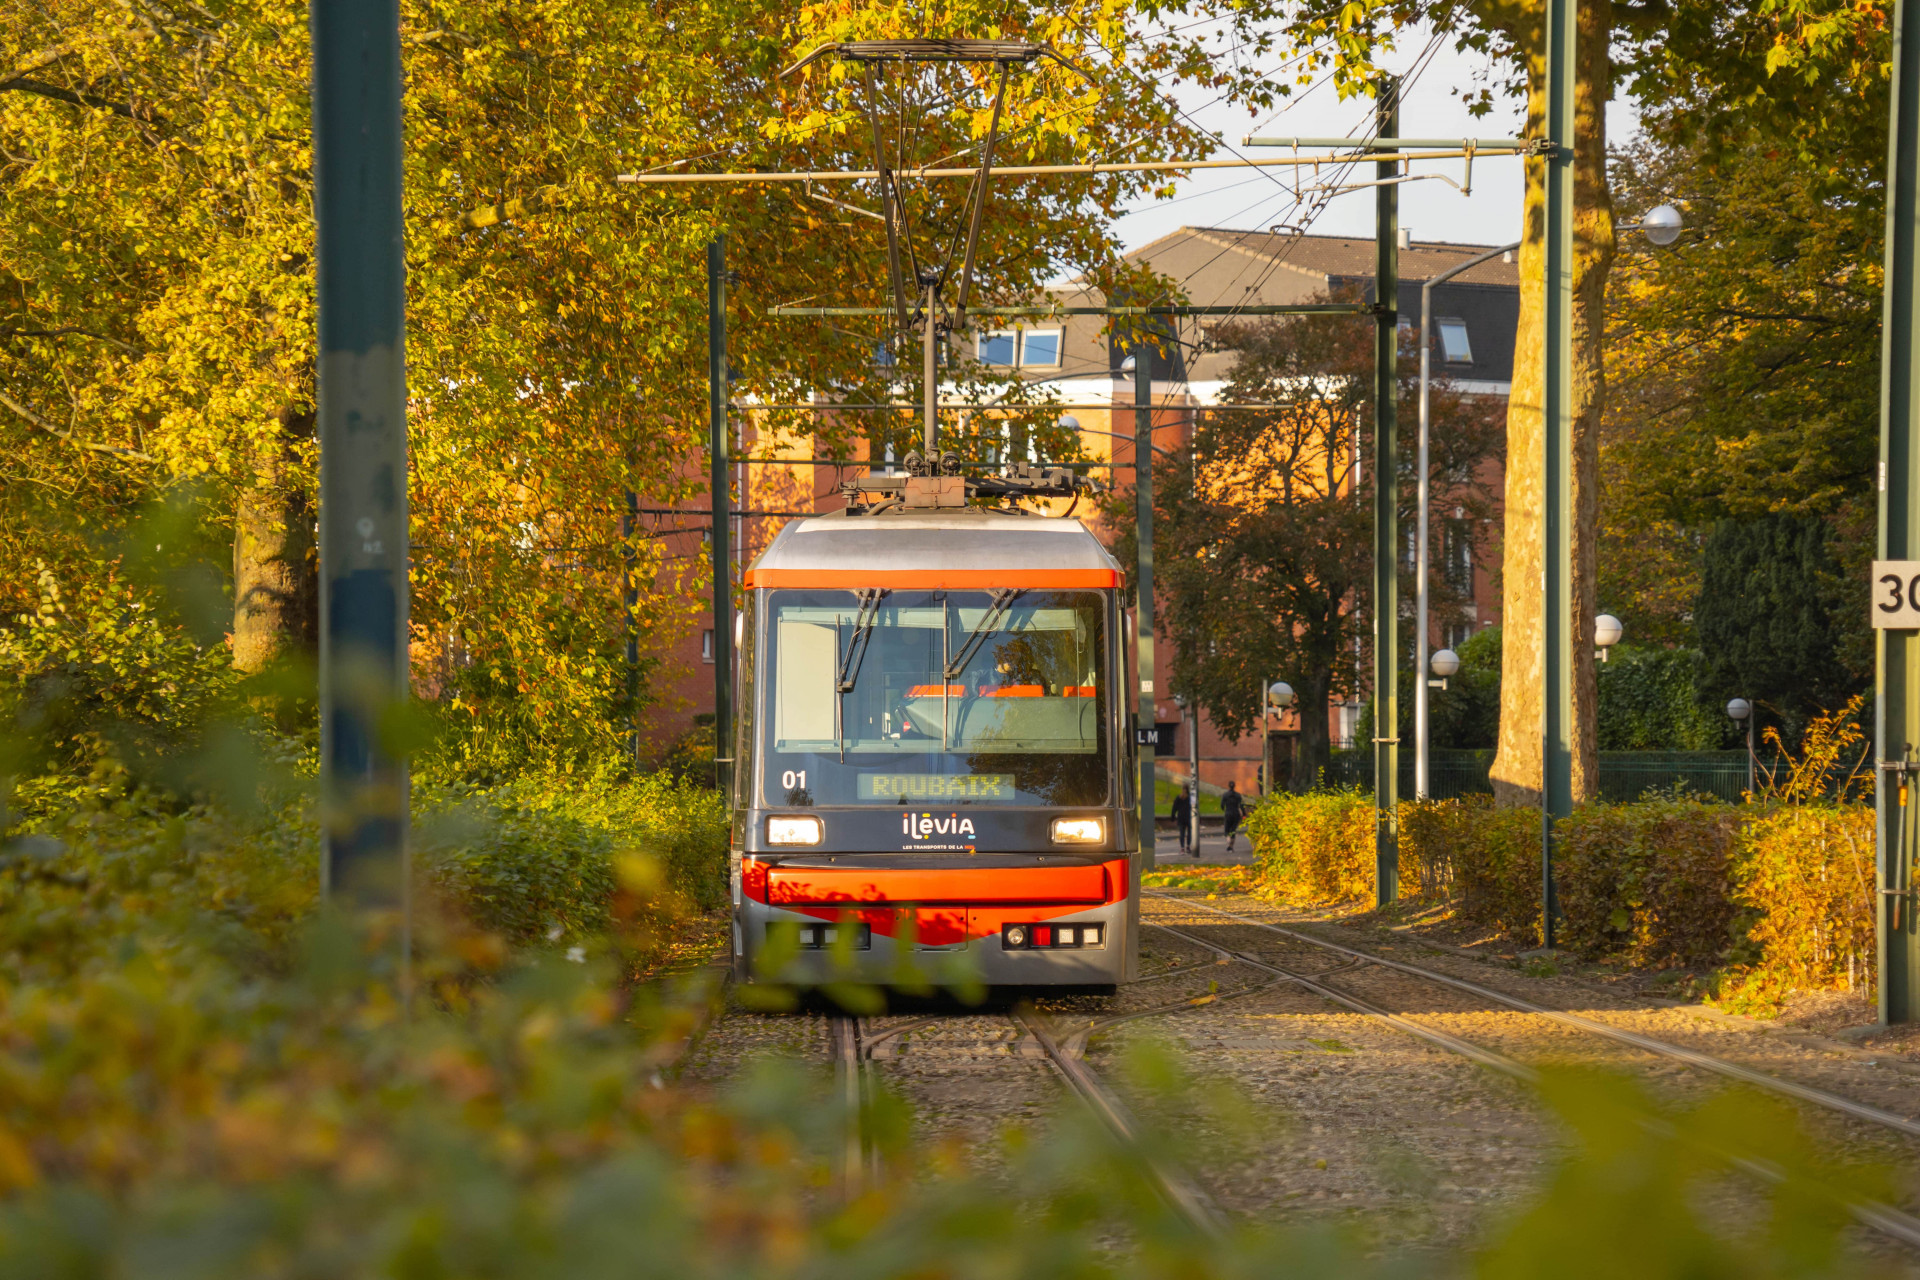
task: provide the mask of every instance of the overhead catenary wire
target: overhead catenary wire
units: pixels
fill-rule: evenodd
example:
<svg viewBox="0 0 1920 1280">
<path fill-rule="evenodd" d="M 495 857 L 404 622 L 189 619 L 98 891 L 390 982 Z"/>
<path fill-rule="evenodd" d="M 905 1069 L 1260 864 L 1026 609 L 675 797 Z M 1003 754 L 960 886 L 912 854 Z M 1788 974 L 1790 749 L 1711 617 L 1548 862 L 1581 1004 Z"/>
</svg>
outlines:
<svg viewBox="0 0 1920 1280">
<path fill-rule="evenodd" d="M 1365 154 L 1325 156 L 1248 157 L 1223 160 L 1177 160 L 992 166 L 994 176 L 1075 176 L 1111 173 L 1168 172 L 1202 169 L 1259 169 L 1361 162 Z M 882 175 L 880 169 L 850 170 L 775 170 L 732 173 L 632 173 L 616 175 L 616 182 L 633 185 L 672 185 L 780 182 L 874 181 Z M 1523 139 L 1441 140 L 1397 156 L 1408 162 L 1464 158 L 1471 140 L 1474 156 L 1529 155 L 1531 145 Z M 887 172 L 894 179 L 935 180 L 953 178 L 975 179 L 981 171 L 980 165 L 918 168 L 890 167 Z M 1361 152 L 1390 149 L 1396 139 L 1375 140 L 1379 145 L 1356 146 L 1351 139 L 1301 139 L 1299 145 L 1327 148 L 1349 147 Z"/>
</svg>

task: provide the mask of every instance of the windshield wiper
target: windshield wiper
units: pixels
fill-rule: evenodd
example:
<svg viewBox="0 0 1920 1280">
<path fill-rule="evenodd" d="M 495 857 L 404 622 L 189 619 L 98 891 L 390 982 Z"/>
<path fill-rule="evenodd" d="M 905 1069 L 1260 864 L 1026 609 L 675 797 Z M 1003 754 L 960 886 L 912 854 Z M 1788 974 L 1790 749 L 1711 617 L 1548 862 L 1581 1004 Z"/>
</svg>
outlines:
<svg viewBox="0 0 1920 1280">
<path fill-rule="evenodd" d="M 944 670 L 945 679 L 950 681 L 964 669 L 984 640 L 1003 624 L 1014 600 L 1024 593 L 1024 589 L 1003 588 L 992 591 L 989 607 L 979 622 L 970 632 L 960 652 L 947 663 Z"/>
<path fill-rule="evenodd" d="M 860 667 L 871 633 L 877 624 L 880 600 L 888 593 L 886 588 L 861 589 L 857 594 L 859 601 L 859 610 L 853 625 L 853 633 L 846 652 L 841 661 L 836 681 L 837 691 L 842 694 L 852 691 L 857 680 Z"/>
</svg>

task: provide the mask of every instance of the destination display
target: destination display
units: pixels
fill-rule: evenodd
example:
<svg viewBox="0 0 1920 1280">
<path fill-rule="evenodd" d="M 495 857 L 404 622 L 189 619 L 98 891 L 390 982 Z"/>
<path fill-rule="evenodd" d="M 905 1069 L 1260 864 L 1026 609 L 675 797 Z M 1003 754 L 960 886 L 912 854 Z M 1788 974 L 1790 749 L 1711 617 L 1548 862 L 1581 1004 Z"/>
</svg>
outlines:
<svg viewBox="0 0 1920 1280">
<path fill-rule="evenodd" d="M 860 800 L 889 802 L 904 801 L 909 803 L 947 801 L 1012 801 L 1016 799 L 1015 777 L 1010 774 L 981 774 L 959 775 L 862 773 L 858 778 L 857 795 Z"/>
</svg>

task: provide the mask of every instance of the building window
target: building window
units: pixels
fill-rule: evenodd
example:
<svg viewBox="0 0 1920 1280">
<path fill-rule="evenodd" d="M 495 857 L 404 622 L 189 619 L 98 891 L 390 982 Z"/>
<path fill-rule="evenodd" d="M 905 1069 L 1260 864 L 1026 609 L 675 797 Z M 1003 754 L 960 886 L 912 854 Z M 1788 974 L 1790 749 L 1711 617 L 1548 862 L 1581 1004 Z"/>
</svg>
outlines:
<svg viewBox="0 0 1920 1280">
<path fill-rule="evenodd" d="M 978 341 L 978 356 L 983 364 L 1007 367 L 1054 367 L 1060 365 L 1062 331 L 1058 329 L 1028 331 L 1004 330 L 982 334 Z"/>
<path fill-rule="evenodd" d="M 1443 573 L 1445 581 L 1453 588 L 1465 594 L 1471 594 L 1473 583 L 1473 555 L 1470 525 L 1466 520 L 1454 519 L 1446 522 L 1443 534 Z"/>
<path fill-rule="evenodd" d="M 1022 337 L 1021 366 L 1026 367 L 1052 367 L 1061 364 L 1061 329 L 1026 331 Z"/>
<path fill-rule="evenodd" d="M 703 631 L 702 644 L 702 662 L 710 664 L 715 663 L 714 644 L 715 634 L 712 628 L 708 628 Z"/>
<path fill-rule="evenodd" d="M 981 335 L 979 342 L 979 358 L 983 364 L 1012 367 L 1017 364 L 1018 334 L 1013 331 L 1001 331 Z"/>
<path fill-rule="evenodd" d="M 1444 360 L 1450 364 L 1471 364 L 1473 360 L 1467 326 L 1464 321 L 1459 319 L 1441 318 L 1436 321 Z"/>
</svg>

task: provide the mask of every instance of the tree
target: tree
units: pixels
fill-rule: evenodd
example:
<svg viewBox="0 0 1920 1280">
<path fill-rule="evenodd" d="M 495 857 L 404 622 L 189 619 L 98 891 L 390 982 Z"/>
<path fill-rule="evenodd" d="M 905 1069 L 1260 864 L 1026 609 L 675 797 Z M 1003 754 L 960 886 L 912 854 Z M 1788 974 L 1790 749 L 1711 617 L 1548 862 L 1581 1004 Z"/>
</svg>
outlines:
<svg viewBox="0 0 1920 1280">
<path fill-rule="evenodd" d="M 1216 410 L 1202 414 L 1189 447 L 1156 465 L 1156 583 L 1164 603 L 1157 628 L 1173 646 L 1172 686 L 1203 707 L 1219 728 L 1238 737 L 1255 723 L 1264 680 L 1282 675 L 1295 687 L 1301 727 L 1295 787 L 1310 788 L 1327 764 L 1329 699 L 1363 690 L 1373 549 L 1372 477 L 1356 461 L 1371 456 L 1373 325 L 1347 316 L 1302 316 L 1270 323 L 1222 326 L 1212 337 L 1239 354 Z M 1443 380 L 1433 387 L 1432 477 L 1437 534 L 1454 507 L 1482 517 L 1491 506 L 1478 478 L 1479 464 L 1497 452 L 1498 422 L 1484 404 L 1457 395 Z M 1403 435 L 1399 475 L 1403 529 L 1417 518 L 1410 482 L 1416 444 L 1410 432 Z M 1444 622 L 1464 604 L 1440 582 L 1435 615 Z M 1417 395 L 1417 357 L 1404 360 L 1402 396 Z M 1235 403 L 1273 407 L 1233 409 Z"/>
<path fill-rule="evenodd" d="M 1780 723 L 1790 741 L 1796 739 L 1810 718 L 1841 706 L 1871 683 L 1871 671 L 1851 670 L 1841 660 L 1839 614 L 1856 607 L 1855 592 L 1843 591 L 1839 566 L 1828 551 L 1828 524 L 1817 518 L 1779 514 L 1716 524 L 1704 544 L 1700 596 L 1693 615 L 1705 666 L 1699 683 L 1702 700 L 1717 706 L 1734 697 L 1746 697 Z"/>
<path fill-rule="evenodd" d="M 1138 76 L 1196 80 L 1261 98 L 1257 74 L 1199 56 L 1195 38 L 1134 39 L 1159 5 L 997 3 L 848 12 L 840 5 L 551 0 L 459 6 L 404 0 L 415 671 L 455 703 L 475 742 L 491 736 L 490 707 L 554 734 L 550 751 L 574 759 L 626 720 L 620 589 L 629 556 L 648 591 L 638 612 L 643 641 L 684 628 L 706 567 L 667 559 L 660 539 L 620 536 L 625 491 L 665 508 L 704 488 L 705 384 L 704 249 L 717 231 L 731 234 L 738 273 L 732 344 L 741 393 L 788 401 L 796 389 L 848 387 L 861 399 L 895 390 L 871 360 L 876 333 L 768 317 L 771 306 L 811 295 L 860 306 L 884 295 L 884 240 L 873 226 L 788 189 L 646 191 L 616 184 L 616 174 L 674 164 L 737 169 L 868 166 L 871 141 L 841 69 L 827 63 L 794 80 L 775 73 L 824 38 L 955 32 L 1037 37 L 1099 75 L 1092 81 L 1053 62 L 1012 80 L 1002 158 L 1162 158 L 1193 139 L 1167 95 L 1139 92 Z M 106 580 L 113 533 L 152 495 L 193 480 L 233 544 L 232 655 L 251 668 L 299 648 L 313 613 L 314 372 L 308 28 L 303 7 L 237 0 L 109 6 L 50 0 L 12 8 L 0 30 L 0 177 L 10 208 L 0 227 L 0 603 L 8 616 L 37 607 L 37 555 L 75 596 Z M 1154 180 L 1106 173 L 1035 183 L 988 205 L 981 301 L 1015 301 L 1065 269 L 1103 269 L 1115 247 L 1100 218 Z M 887 76 L 884 112 L 914 125 L 914 161 L 968 153 L 987 128 L 984 105 L 960 83 Z M 958 220 L 965 184 L 933 183 L 918 245 L 944 248 Z"/>
<path fill-rule="evenodd" d="M 1884 128 L 1862 128 L 1854 145 L 1811 160 L 1777 133 L 1755 130 L 1723 145 L 1676 141 L 1677 125 L 1655 118 L 1647 142 L 1615 158 L 1616 182 L 1637 204 L 1680 201 L 1694 231 L 1669 250 L 1635 249 L 1609 299 L 1618 399 L 1608 417 L 1602 463 L 1608 494 L 1601 582 L 1642 638 L 1685 639 L 1695 624 L 1703 540 L 1716 523 L 1778 514 L 1826 520 L 1828 552 L 1853 575 L 1853 602 L 1833 614 L 1845 640 L 1836 658 L 1854 672 L 1871 669 L 1864 583 L 1872 550 L 1878 423 L 1883 223 Z"/>
<path fill-rule="evenodd" d="M 1702 0 L 1586 0 L 1578 11 L 1574 135 L 1573 528 L 1573 634 L 1591 634 L 1598 571 L 1599 435 L 1606 399 L 1604 291 L 1616 246 L 1607 156 L 1605 109 L 1618 85 L 1650 112 L 1668 108 L 1683 131 L 1711 146 L 1756 126 L 1795 140 L 1803 157 L 1819 156 L 1884 120 L 1890 6 L 1882 0 L 1748 0 L 1731 6 Z M 1304 75 L 1330 64 L 1342 94 L 1371 91 L 1379 53 L 1393 46 L 1395 32 L 1419 23 L 1489 56 L 1488 77 L 1462 95 L 1486 108 L 1497 93 L 1526 95 L 1528 135 L 1542 133 L 1546 89 L 1541 4 L 1536 0 L 1365 0 L 1359 5 L 1320 0 L 1290 7 L 1284 15 L 1285 48 L 1306 58 Z M 1538 582 L 1542 565 L 1540 476 L 1545 168 L 1539 159 L 1528 161 L 1521 253 L 1522 305 L 1508 434 L 1505 564 L 1509 584 Z M 1510 591 L 1503 608 L 1506 632 L 1499 753 L 1492 773 L 1503 803 L 1534 803 L 1541 776 L 1541 603 L 1537 590 Z M 1574 796 L 1592 796 L 1596 786 L 1595 677 L 1590 646 L 1574 644 Z"/>
</svg>

